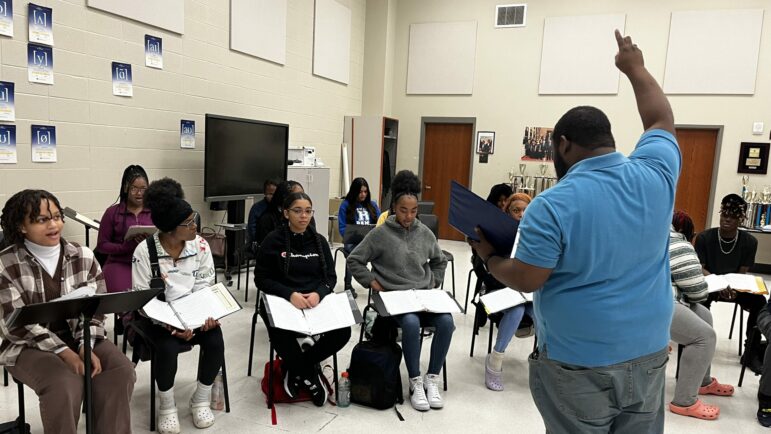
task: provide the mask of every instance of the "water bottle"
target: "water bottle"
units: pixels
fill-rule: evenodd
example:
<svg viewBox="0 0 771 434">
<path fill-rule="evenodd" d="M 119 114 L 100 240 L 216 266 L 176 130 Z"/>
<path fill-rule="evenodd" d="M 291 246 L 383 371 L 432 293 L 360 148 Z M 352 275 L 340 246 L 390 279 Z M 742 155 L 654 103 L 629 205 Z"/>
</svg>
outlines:
<svg viewBox="0 0 771 434">
<path fill-rule="evenodd" d="M 210 408 L 214 410 L 223 410 L 225 405 L 224 404 L 224 392 L 222 375 L 222 371 L 220 370 L 215 378 L 212 388 L 211 395 L 211 401 Z"/>
<path fill-rule="evenodd" d="M 350 381 L 348 377 L 348 371 L 342 372 L 338 387 L 338 397 L 337 406 L 343 408 L 350 406 L 350 389 L 351 391 Z"/>
</svg>

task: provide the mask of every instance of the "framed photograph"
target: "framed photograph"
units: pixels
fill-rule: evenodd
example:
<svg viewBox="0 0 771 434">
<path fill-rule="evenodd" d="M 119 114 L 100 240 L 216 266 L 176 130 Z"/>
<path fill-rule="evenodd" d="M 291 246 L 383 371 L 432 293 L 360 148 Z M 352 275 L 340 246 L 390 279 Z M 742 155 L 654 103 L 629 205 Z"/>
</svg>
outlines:
<svg viewBox="0 0 771 434">
<path fill-rule="evenodd" d="M 489 131 L 479 131 L 477 134 L 477 139 L 476 154 L 483 154 L 487 155 L 494 154 L 494 150 L 495 132 Z"/>
<path fill-rule="evenodd" d="M 522 161 L 544 161 L 549 162 L 553 161 L 554 149 L 553 136 L 553 128 L 549 127 L 537 127 L 529 126 L 525 128 L 522 142 L 523 146 Z"/>
<path fill-rule="evenodd" d="M 767 174 L 770 143 L 762 143 L 742 142 L 741 145 L 737 173 L 759 174 Z"/>
</svg>

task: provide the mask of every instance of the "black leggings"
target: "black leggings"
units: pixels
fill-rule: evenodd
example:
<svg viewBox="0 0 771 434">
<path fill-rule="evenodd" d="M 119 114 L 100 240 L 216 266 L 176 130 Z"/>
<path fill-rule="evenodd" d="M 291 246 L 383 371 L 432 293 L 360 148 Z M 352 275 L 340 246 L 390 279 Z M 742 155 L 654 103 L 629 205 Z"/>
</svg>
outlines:
<svg viewBox="0 0 771 434">
<path fill-rule="evenodd" d="M 350 327 L 333 330 L 319 335 L 314 345 L 304 353 L 296 338 L 304 336 L 296 332 L 275 328 L 268 325 L 267 329 L 270 341 L 277 354 L 282 358 L 288 370 L 296 373 L 307 378 L 315 373 L 316 365 L 327 358 L 335 354 L 347 344 L 351 335 Z M 261 309 L 261 316 L 267 325 L 265 311 Z"/>
<path fill-rule="evenodd" d="M 763 295 L 741 292 L 737 292 L 734 302 L 739 305 L 741 309 L 748 311 L 747 324 L 745 334 L 748 339 L 752 333 L 752 329 L 757 325 L 757 317 L 760 311 L 766 306 L 767 302 Z M 760 334 L 756 332 L 754 342 L 749 343 L 750 350 L 756 350 L 755 346 L 760 345 Z M 716 292 L 705 303 L 706 307 L 710 308 L 712 300 L 717 296 Z"/>
<path fill-rule="evenodd" d="M 178 365 L 177 357 L 179 353 L 189 350 L 191 345 L 200 345 L 201 351 L 198 366 L 198 381 L 207 386 L 213 384 L 215 378 L 224 362 L 224 343 L 221 328 L 217 327 L 207 331 L 196 330 L 194 336 L 189 342 L 174 336 L 164 327 L 153 323 L 145 317 L 140 318 L 142 329 L 152 341 L 155 353 L 154 366 L 157 384 L 160 391 L 167 391 L 173 387 Z"/>
</svg>

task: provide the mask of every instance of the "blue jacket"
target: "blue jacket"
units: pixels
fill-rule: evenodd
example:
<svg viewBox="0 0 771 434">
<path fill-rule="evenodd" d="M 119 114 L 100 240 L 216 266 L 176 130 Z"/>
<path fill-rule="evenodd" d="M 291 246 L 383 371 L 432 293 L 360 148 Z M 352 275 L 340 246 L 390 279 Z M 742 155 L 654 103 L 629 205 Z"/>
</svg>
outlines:
<svg viewBox="0 0 771 434">
<path fill-rule="evenodd" d="M 376 215 L 372 216 L 367 209 L 362 203 L 357 203 L 357 210 L 354 214 L 354 221 L 349 224 L 375 224 L 377 221 L 381 213 L 377 204 L 372 200 L 371 204 L 375 210 Z M 344 200 L 341 204 L 339 209 L 338 216 L 339 233 L 344 237 L 346 225 L 350 223 L 346 221 L 349 204 L 347 200 Z M 361 221 L 359 217 L 363 217 Z M 368 216 L 368 222 L 366 220 Z"/>
</svg>

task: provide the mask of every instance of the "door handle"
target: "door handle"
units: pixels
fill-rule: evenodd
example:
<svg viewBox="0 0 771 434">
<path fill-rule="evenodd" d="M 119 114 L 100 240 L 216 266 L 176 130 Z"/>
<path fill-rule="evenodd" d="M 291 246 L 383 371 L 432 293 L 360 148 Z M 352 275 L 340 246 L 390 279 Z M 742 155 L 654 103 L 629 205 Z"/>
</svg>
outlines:
<svg viewBox="0 0 771 434">
<path fill-rule="evenodd" d="M 426 190 L 430 190 L 433 188 L 429 185 L 425 185 L 424 189 L 425 188 Z"/>
</svg>

